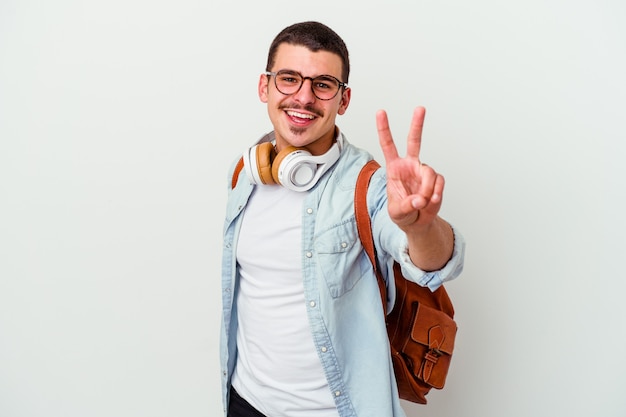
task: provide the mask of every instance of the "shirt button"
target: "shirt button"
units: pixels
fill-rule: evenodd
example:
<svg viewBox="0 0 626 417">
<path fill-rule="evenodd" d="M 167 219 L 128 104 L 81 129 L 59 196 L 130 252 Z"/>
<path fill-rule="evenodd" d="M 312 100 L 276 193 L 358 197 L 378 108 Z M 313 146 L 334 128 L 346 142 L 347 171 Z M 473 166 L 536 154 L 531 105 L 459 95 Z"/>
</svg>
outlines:
<svg viewBox="0 0 626 417">
<path fill-rule="evenodd" d="M 316 302 L 314 301 L 310 301 L 310 307 L 314 307 L 316 306 Z"/>
<path fill-rule="evenodd" d="M 346 242 L 342 242 L 341 245 L 341 247 L 344 249 L 348 247 L 346 246 L 348 246 Z"/>
<path fill-rule="evenodd" d="M 327 351 L 327 349 L 325 346 L 321 348 L 321 351 L 324 353 L 328 352 Z"/>
<path fill-rule="evenodd" d="M 312 252 L 306 252 L 306 256 L 307 258 L 311 258 L 312 256 Z"/>
<path fill-rule="evenodd" d="M 341 392 L 339 391 L 335 391 L 334 393 L 335 397 L 339 397 L 341 394 Z"/>
<path fill-rule="evenodd" d="M 307 208 L 306 212 L 309 214 L 312 214 L 313 213 L 313 209 L 311 208 Z"/>
</svg>

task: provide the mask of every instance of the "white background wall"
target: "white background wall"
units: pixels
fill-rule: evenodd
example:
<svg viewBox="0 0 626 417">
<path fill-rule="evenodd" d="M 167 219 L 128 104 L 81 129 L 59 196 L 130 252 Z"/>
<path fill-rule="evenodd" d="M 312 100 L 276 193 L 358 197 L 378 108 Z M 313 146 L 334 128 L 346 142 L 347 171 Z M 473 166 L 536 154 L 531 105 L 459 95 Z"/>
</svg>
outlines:
<svg viewBox="0 0 626 417">
<path fill-rule="evenodd" d="M 409 416 L 465 417 L 622 416 L 626 414 L 624 259 L 626 60 L 626 7 L 621 0 L 567 1 L 387 1 L 375 4 L 359 1 L 282 2 L 165 0 L 54 1 L 2 0 L 0 4 L 0 417 L 163 417 L 220 416 L 218 349 L 220 299 L 219 270 L 226 173 L 229 162 L 270 127 L 264 105 L 257 100 L 256 87 L 271 40 L 280 29 L 299 20 L 321 20 L 345 38 L 351 52 L 353 98 L 349 111 L 337 122 L 351 141 L 379 155 L 374 117 L 376 109 L 387 108 L 397 140 L 403 144 L 414 105 L 428 107 L 422 158 L 447 176 L 443 215 L 463 231 L 468 243 L 464 276 L 448 286 L 456 307 L 460 332 L 446 390 L 431 392 L 429 406 L 406 405 Z"/>
</svg>

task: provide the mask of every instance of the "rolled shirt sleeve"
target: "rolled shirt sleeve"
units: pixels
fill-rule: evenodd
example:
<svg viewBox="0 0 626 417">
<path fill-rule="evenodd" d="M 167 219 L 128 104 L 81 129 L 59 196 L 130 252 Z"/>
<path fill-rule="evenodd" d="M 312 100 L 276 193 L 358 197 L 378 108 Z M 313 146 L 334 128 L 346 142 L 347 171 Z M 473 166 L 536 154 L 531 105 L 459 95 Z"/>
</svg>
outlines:
<svg viewBox="0 0 626 417">
<path fill-rule="evenodd" d="M 400 258 L 399 262 L 404 276 L 422 286 L 427 287 L 433 292 L 445 282 L 455 279 L 460 275 L 463 269 L 465 249 L 465 240 L 458 230 L 452 227 L 454 234 L 454 246 L 452 256 L 442 269 L 428 272 L 421 269 L 414 265 L 410 258 L 408 251 L 408 244 L 406 241 L 404 247 L 400 252 Z"/>
</svg>

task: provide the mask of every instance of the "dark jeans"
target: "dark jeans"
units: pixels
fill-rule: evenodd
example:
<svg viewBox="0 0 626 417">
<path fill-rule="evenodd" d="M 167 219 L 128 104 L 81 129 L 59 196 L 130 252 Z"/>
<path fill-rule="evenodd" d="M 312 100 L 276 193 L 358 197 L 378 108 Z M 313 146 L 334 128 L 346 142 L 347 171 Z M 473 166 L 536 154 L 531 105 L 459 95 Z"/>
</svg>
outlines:
<svg viewBox="0 0 626 417">
<path fill-rule="evenodd" d="M 230 398 L 228 408 L 228 417 L 267 417 L 253 407 L 235 391 L 235 389 L 231 387 L 230 392 Z"/>
</svg>

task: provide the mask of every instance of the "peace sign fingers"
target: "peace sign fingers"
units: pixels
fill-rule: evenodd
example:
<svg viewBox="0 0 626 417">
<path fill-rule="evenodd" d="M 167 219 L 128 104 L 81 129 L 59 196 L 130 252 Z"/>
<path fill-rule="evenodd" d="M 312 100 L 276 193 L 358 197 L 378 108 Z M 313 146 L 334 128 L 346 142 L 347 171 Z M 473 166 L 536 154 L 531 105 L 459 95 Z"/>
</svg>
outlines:
<svg viewBox="0 0 626 417">
<path fill-rule="evenodd" d="M 422 134 L 425 115 L 425 107 L 416 107 L 414 111 L 407 140 L 407 158 L 415 159 L 419 161 L 419 157 L 421 146 Z M 399 157 L 389 126 L 387 114 L 384 110 L 379 110 L 376 115 L 376 119 L 380 145 L 387 163 L 391 162 Z"/>
<path fill-rule="evenodd" d="M 390 130 L 389 125 L 387 114 L 384 110 L 379 110 L 376 115 L 376 119 L 379 141 L 385 160 L 387 164 L 398 158 L 398 153 Z"/>
<path fill-rule="evenodd" d="M 421 163 L 420 154 L 425 112 L 425 107 L 415 107 L 407 139 L 406 156 L 402 158 L 398 155 L 398 151 L 391 133 L 386 112 L 383 110 L 377 111 L 376 118 L 380 145 L 386 162 L 388 206 L 391 219 L 402 227 L 415 222 L 426 224 L 432 221 L 439 211 L 444 184 L 443 178 L 431 167 Z"/>
<path fill-rule="evenodd" d="M 413 116 L 407 140 L 407 157 L 414 158 L 419 160 L 419 156 L 421 148 L 421 144 L 423 127 L 425 116 L 425 111 L 426 111 L 424 107 L 416 107 L 413 113 Z"/>
</svg>

